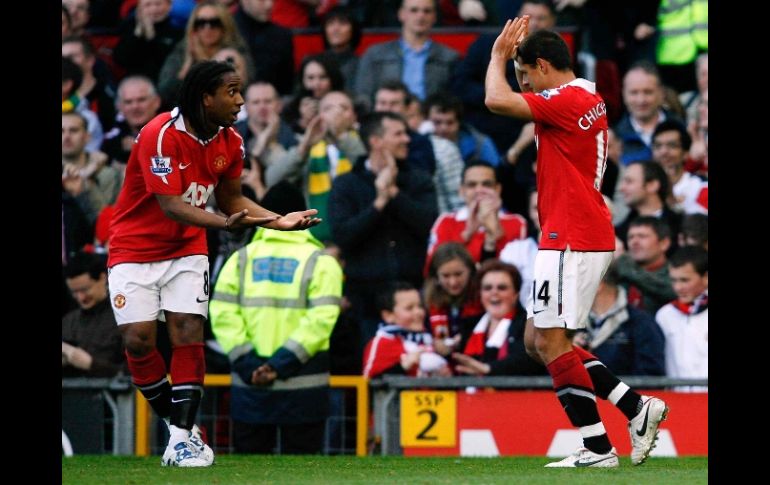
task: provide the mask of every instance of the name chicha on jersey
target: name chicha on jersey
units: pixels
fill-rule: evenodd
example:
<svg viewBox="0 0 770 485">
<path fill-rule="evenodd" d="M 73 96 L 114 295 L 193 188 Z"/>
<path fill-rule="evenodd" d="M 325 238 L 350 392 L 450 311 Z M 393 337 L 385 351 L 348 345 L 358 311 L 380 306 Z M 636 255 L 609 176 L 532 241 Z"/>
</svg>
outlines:
<svg viewBox="0 0 770 485">
<path fill-rule="evenodd" d="M 602 116 L 606 116 L 606 106 L 603 101 L 598 103 L 582 116 L 578 120 L 578 126 L 583 130 L 589 130 L 593 124 L 595 122 Z"/>
<path fill-rule="evenodd" d="M 169 174 L 172 172 L 171 161 L 170 157 L 163 157 L 155 156 L 151 158 L 151 165 L 150 170 L 154 175 L 159 176 L 164 176 Z"/>
</svg>

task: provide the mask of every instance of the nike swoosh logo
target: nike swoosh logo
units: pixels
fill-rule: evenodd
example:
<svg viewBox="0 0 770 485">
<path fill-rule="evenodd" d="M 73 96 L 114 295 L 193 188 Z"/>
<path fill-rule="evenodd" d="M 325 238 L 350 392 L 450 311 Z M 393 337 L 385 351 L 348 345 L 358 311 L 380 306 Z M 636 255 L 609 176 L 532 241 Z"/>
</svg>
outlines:
<svg viewBox="0 0 770 485">
<path fill-rule="evenodd" d="M 540 313 L 547 310 L 547 309 L 548 308 L 537 311 L 533 310 L 533 315 L 536 314 Z"/>
<path fill-rule="evenodd" d="M 201 303 L 210 301 L 208 299 L 202 300 L 197 297 L 196 298 L 196 302 Z"/>
<path fill-rule="evenodd" d="M 612 456 L 605 457 L 601 459 L 589 462 L 583 462 L 577 461 L 574 463 L 575 467 L 588 467 L 597 463 L 608 460 L 613 458 L 614 456 L 610 455 Z"/>
<path fill-rule="evenodd" d="M 191 401 L 191 399 L 189 398 L 182 399 L 176 400 L 173 397 L 171 400 L 172 403 L 177 403 L 187 401 Z"/>
<path fill-rule="evenodd" d="M 179 168 L 181 170 L 183 170 L 187 168 L 192 163 L 185 164 L 187 165 L 183 164 L 180 163 Z"/>
<path fill-rule="evenodd" d="M 647 404 L 646 402 L 646 408 L 644 420 L 640 429 L 636 430 L 636 434 L 641 437 L 645 435 L 646 433 L 650 406 L 649 405 L 649 400 Z"/>
</svg>

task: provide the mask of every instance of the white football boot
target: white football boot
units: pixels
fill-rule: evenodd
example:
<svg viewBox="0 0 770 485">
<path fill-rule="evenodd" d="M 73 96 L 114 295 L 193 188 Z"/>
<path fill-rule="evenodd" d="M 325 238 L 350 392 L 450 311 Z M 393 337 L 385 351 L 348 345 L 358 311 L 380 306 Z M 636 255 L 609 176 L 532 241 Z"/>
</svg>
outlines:
<svg viewBox="0 0 770 485">
<path fill-rule="evenodd" d="M 574 453 L 559 461 L 546 464 L 545 467 L 619 467 L 619 461 L 616 450 L 614 447 L 606 454 L 601 454 L 595 453 L 586 448 L 579 448 Z"/>
<path fill-rule="evenodd" d="M 647 459 L 651 451 L 656 445 L 660 423 L 666 419 L 669 409 L 663 400 L 658 398 L 649 396 L 642 396 L 643 406 L 639 413 L 629 421 L 628 428 L 632 444 L 631 461 L 633 465 L 640 465 Z"/>
<path fill-rule="evenodd" d="M 206 460 L 199 456 L 197 449 L 188 441 L 179 441 L 175 443 L 170 442 L 166 449 L 162 458 L 161 465 L 166 466 L 191 467 L 206 467 L 211 465 Z"/>
<path fill-rule="evenodd" d="M 214 463 L 214 453 L 211 447 L 203 441 L 201 432 L 198 426 L 194 424 L 191 431 L 189 441 L 198 452 L 200 458 L 205 460 L 210 465 Z"/>
</svg>

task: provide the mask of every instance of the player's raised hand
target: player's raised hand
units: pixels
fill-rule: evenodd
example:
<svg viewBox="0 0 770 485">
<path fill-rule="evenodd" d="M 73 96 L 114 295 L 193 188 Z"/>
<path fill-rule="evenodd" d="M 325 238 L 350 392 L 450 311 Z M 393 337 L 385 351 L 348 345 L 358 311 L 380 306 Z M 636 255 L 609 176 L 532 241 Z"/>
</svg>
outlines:
<svg viewBox="0 0 770 485">
<path fill-rule="evenodd" d="M 268 227 L 279 230 L 303 230 L 319 224 L 322 220 L 313 216 L 319 212 L 315 209 L 310 209 L 308 210 L 288 213 L 275 221 Z"/>
<path fill-rule="evenodd" d="M 506 23 L 503 30 L 494 43 L 492 50 L 492 56 L 498 56 L 507 60 L 515 57 L 520 44 L 528 33 L 529 14 L 522 17 L 517 17 L 512 20 L 509 19 Z"/>
</svg>

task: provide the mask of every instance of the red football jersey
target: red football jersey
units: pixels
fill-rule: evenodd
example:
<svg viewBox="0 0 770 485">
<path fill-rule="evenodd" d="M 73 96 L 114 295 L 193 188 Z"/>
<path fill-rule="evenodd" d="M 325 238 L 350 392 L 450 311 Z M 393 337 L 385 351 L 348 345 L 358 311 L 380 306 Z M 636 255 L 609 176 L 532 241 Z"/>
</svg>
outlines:
<svg viewBox="0 0 770 485">
<path fill-rule="evenodd" d="M 538 93 L 522 93 L 533 115 L 538 153 L 537 166 L 538 212 L 542 230 L 540 248 L 563 250 L 568 246 L 575 251 L 611 251 L 615 249 L 613 228 L 610 213 L 600 193 L 600 187 L 607 160 L 608 126 L 605 103 L 596 93 L 594 83 L 578 78 L 565 85 Z"/>
<path fill-rule="evenodd" d="M 239 178 L 243 167 L 244 150 L 242 137 L 231 127 L 222 129 L 211 139 L 204 141 L 187 132 L 181 115 L 175 110 L 157 115 L 140 131 L 127 163 L 124 184 L 115 205 L 109 251 L 109 267 L 125 262 L 138 263 L 159 261 L 197 254 L 208 254 L 205 228 L 176 222 L 165 215 L 161 209 L 155 194 L 178 195 L 186 202 L 195 207 L 204 208 L 220 178 Z"/>
</svg>

